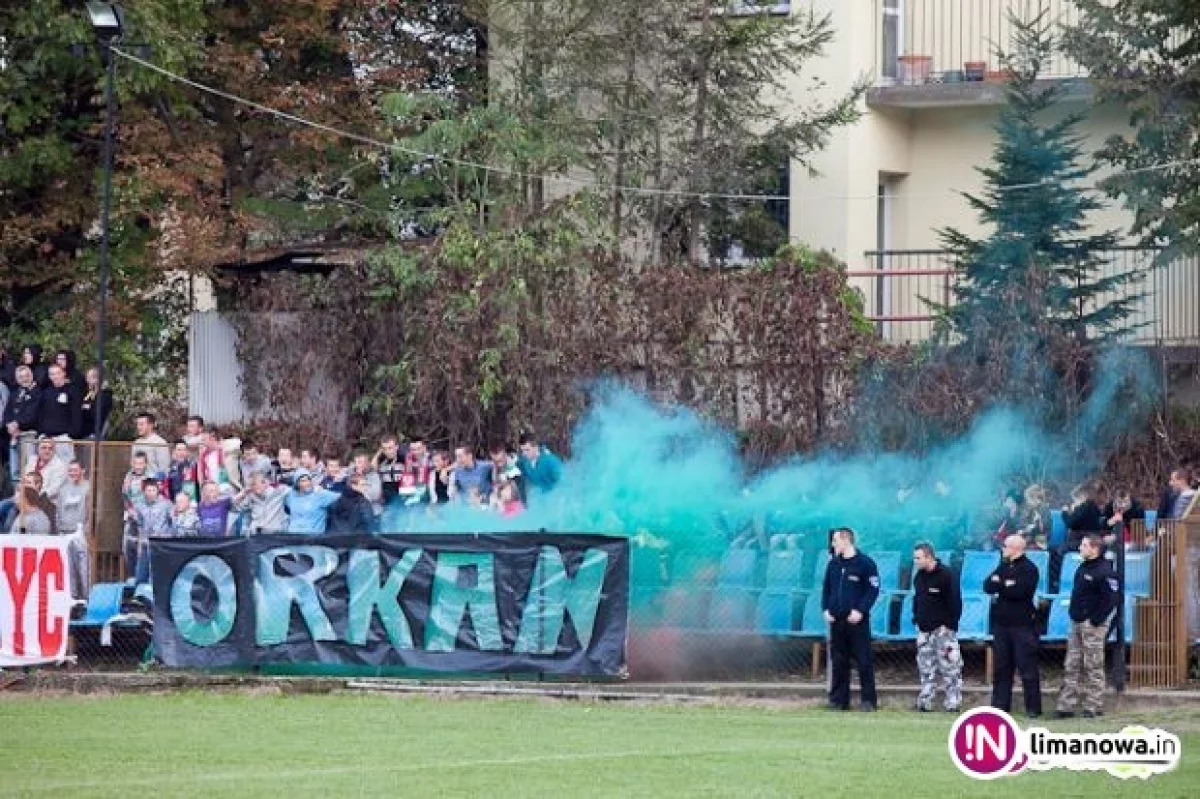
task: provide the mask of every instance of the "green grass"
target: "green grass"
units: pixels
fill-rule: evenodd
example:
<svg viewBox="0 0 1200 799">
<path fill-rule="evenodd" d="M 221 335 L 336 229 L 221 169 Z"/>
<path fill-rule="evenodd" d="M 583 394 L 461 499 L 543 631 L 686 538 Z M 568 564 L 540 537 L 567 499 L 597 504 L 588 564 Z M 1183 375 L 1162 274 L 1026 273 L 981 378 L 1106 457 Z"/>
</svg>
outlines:
<svg viewBox="0 0 1200 799">
<path fill-rule="evenodd" d="M 288 797 L 353 795 L 433 797 L 729 796 L 830 797 L 1017 796 L 1200 797 L 1200 711 L 1144 712 L 1085 723 L 1050 723 L 1055 729 L 1113 730 L 1133 721 L 1161 726 L 1181 735 L 1184 757 L 1176 772 L 1130 783 L 1103 774 L 1037 773 L 981 784 L 963 777 L 950 762 L 945 744 L 952 716 L 885 711 L 873 715 L 745 706 L 592 704 L 526 700 L 458 700 L 347 694 L 291 696 L 190 693 L 154 696 L 0 698 L 0 795 L 205 797 L 219 795 Z"/>
</svg>

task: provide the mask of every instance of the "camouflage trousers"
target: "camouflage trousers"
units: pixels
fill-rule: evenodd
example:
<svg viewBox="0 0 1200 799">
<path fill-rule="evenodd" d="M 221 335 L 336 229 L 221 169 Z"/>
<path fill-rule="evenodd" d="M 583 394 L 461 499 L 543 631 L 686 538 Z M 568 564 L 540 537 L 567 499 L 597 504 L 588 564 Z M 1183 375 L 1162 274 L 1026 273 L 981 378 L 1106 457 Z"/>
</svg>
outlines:
<svg viewBox="0 0 1200 799">
<path fill-rule="evenodd" d="M 1077 700 L 1081 701 L 1084 711 L 1102 711 L 1105 686 L 1105 644 L 1109 625 L 1094 626 L 1086 621 L 1071 623 L 1062 685 L 1057 702 L 1057 709 L 1066 712 L 1074 711 Z"/>
<path fill-rule="evenodd" d="M 930 711 L 937 690 L 941 688 L 945 693 L 944 705 L 947 710 L 957 710 L 962 704 L 962 658 L 956 632 L 945 627 L 941 627 L 932 632 L 919 631 L 917 637 L 917 662 L 921 686 L 917 701 L 918 708 Z"/>
</svg>

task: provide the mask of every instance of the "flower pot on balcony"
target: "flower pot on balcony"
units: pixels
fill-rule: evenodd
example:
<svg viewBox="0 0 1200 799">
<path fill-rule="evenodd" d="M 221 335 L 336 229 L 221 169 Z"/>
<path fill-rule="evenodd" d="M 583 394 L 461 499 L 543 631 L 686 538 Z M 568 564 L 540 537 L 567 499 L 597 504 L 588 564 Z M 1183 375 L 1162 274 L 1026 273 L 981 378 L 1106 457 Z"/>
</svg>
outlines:
<svg viewBox="0 0 1200 799">
<path fill-rule="evenodd" d="M 964 72 L 957 70 L 953 70 L 943 73 L 943 82 L 948 84 L 955 83 L 960 83 L 964 82 Z"/>
<path fill-rule="evenodd" d="M 1005 83 L 1012 79 L 1013 73 L 1009 70 L 994 70 L 992 71 L 987 71 L 985 77 L 986 82 L 995 83 Z"/>
<path fill-rule="evenodd" d="M 932 57 L 927 55 L 903 55 L 898 58 L 898 80 L 903 85 L 912 85 L 923 84 L 927 82 L 931 71 Z"/>
<path fill-rule="evenodd" d="M 984 81 L 987 70 L 987 63 L 982 61 L 964 62 L 964 76 L 966 81 L 971 82 Z"/>
</svg>

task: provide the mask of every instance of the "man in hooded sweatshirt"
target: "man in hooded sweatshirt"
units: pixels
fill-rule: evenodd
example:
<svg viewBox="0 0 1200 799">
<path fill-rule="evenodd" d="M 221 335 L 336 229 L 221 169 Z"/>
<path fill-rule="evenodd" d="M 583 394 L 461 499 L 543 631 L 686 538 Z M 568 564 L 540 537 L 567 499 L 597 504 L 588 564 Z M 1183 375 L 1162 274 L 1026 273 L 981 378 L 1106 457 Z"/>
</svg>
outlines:
<svg viewBox="0 0 1200 799">
<path fill-rule="evenodd" d="M 366 495 L 366 478 L 360 475 L 353 475 L 348 478 L 340 497 L 329 510 L 327 532 L 331 534 L 339 533 L 343 534 L 375 532 L 375 520 L 374 507 Z"/>
<path fill-rule="evenodd" d="M 342 496 L 337 493 L 316 487 L 312 473 L 302 468 L 297 470 L 294 487 L 287 497 L 286 504 L 289 515 L 288 533 L 299 534 L 322 534 L 326 531 L 329 508 Z"/>
<path fill-rule="evenodd" d="M 57 364 L 49 366 L 47 384 L 43 387 L 39 402 L 38 429 L 40 435 L 58 440 L 58 457 L 67 462 L 74 460 L 74 449 L 70 440 L 79 436 L 82 425 L 82 392 L 79 386 L 69 382 L 65 369 Z"/>
</svg>

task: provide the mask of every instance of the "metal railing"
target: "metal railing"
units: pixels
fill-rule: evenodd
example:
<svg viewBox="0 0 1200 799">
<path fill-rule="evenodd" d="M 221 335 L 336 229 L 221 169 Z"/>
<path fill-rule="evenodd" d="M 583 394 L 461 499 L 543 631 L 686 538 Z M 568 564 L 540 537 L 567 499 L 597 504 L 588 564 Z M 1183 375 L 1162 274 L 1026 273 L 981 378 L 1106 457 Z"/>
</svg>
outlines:
<svg viewBox="0 0 1200 799">
<path fill-rule="evenodd" d="M 1167 263 L 1155 265 L 1160 251 L 1148 248 L 1119 247 L 1105 252 L 1102 277 L 1136 272 L 1139 278 L 1095 299 L 1101 305 L 1116 299 L 1135 297 L 1132 313 L 1126 321 L 1129 343 L 1145 345 L 1200 346 L 1200 256 L 1180 256 Z M 898 343 L 923 341 L 932 334 L 935 315 L 931 304 L 950 305 L 953 301 L 953 289 L 958 276 L 953 254 L 940 250 L 890 250 L 865 252 L 868 269 L 847 272 L 852 281 L 864 294 L 868 318 L 876 322 L 880 334 L 885 340 Z"/>
<path fill-rule="evenodd" d="M 874 0 L 876 26 L 876 85 L 885 86 L 1006 80 L 1006 76 L 998 62 L 997 52 L 1013 53 L 1016 49 L 1015 32 L 1010 13 L 1024 20 L 1033 20 L 1042 12 L 1055 25 L 1078 23 L 1080 13 L 1071 0 Z M 1084 77 L 1087 71 L 1057 50 L 1045 65 L 1042 76 L 1046 78 Z"/>
</svg>

